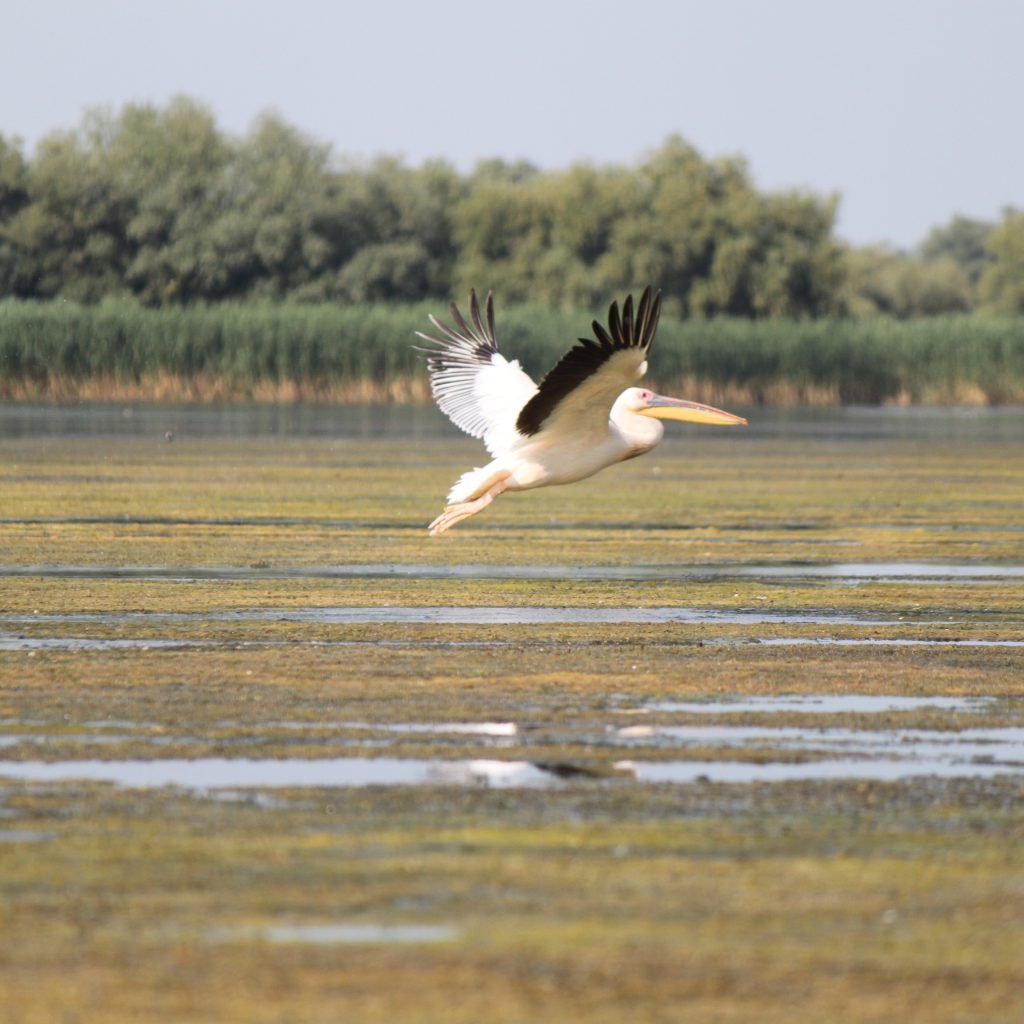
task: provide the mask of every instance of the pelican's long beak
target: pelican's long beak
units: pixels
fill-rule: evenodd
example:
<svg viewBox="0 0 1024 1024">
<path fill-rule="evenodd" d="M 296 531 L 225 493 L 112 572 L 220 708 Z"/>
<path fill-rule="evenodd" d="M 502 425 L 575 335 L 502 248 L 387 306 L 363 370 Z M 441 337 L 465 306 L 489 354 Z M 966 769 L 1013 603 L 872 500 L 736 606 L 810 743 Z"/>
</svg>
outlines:
<svg viewBox="0 0 1024 1024">
<path fill-rule="evenodd" d="M 708 424 L 725 425 L 747 425 L 746 419 L 707 405 L 662 396 L 654 395 L 639 412 L 650 417 Z"/>
</svg>

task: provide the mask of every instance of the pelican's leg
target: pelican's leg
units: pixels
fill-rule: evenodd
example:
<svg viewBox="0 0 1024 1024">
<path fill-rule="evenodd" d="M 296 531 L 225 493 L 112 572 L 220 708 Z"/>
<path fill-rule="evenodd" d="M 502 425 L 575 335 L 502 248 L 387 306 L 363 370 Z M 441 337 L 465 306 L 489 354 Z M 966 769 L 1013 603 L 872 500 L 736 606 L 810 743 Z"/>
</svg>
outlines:
<svg viewBox="0 0 1024 1024">
<path fill-rule="evenodd" d="M 448 506 L 428 527 L 428 535 L 433 536 L 438 536 L 465 519 L 477 514 L 508 488 L 508 475 L 501 478 L 479 497 L 473 500 Z"/>
</svg>

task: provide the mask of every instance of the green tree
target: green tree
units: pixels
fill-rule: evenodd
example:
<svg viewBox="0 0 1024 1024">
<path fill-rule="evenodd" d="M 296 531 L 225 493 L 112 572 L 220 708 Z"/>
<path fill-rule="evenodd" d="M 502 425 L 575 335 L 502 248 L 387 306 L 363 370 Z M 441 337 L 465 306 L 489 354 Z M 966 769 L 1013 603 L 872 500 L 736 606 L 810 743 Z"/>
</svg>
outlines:
<svg viewBox="0 0 1024 1024">
<path fill-rule="evenodd" d="M 988 244 L 994 256 L 994 262 L 984 271 L 980 283 L 980 294 L 984 309 L 991 312 L 1007 314 L 1024 314 L 1024 211 L 1009 208 L 1005 212 L 1003 218 L 989 238 Z"/>
<path fill-rule="evenodd" d="M 80 132 L 55 134 L 42 140 L 28 168 L 27 185 L 29 200 L 9 222 L 5 233 L 17 256 L 12 290 L 19 295 L 48 298 L 59 296 L 88 302 L 124 293 L 124 272 L 130 253 L 125 230 L 131 211 L 112 176 L 107 156 L 114 129 L 113 119 L 99 111 L 89 113 Z"/>
<path fill-rule="evenodd" d="M 187 301 L 208 296 L 211 271 L 207 232 L 221 205 L 224 175 L 233 151 L 220 134 L 209 111 L 188 99 L 177 98 L 163 111 L 150 106 L 126 106 L 118 117 L 106 157 L 111 176 L 125 209 L 131 210 L 125 228 L 130 257 L 125 268 L 125 280 L 131 291 L 147 304 Z"/>
<path fill-rule="evenodd" d="M 500 172 L 500 167 L 488 165 L 484 173 L 478 168 L 465 195 L 453 210 L 453 230 L 458 259 L 455 271 L 455 286 L 461 293 L 472 287 L 484 289 L 493 286 L 500 287 L 504 301 L 529 301 L 535 299 L 536 263 L 550 247 L 551 217 L 543 196 L 535 186 L 539 176 L 534 174 L 511 176 Z"/>
<path fill-rule="evenodd" d="M 499 286 L 506 297 L 554 306 L 588 306 L 607 297 L 609 280 L 606 262 L 614 226 L 624 210 L 623 182 L 630 175 L 618 169 L 599 169 L 579 164 L 564 172 L 542 173 L 521 165 L 508 166 L 492 163 L 477 168 L 467 193 L 455 212 L 455 235 L 458 251 L 456 270 L 457 290 L 464 291 L 471 287 Z"/>
<path fill-rule="evenodd" d="M 795 193 L 764 195 L 753 187 L 745 161 L 736 157 L 705 161 L 695 149 L 679 137 L 671 137 L 641 168 L 642 178 L 650 182 L 651 202 L 648 218 L 640 225 L 640 238 L 632 228 L 633 244 L 667 294 L 676 298 L 681 312 L 701 316 L 812 316 L 835 312 L 844 271 L 840 252 L 832 236 L 836 200 Z"/>
<path fill-rule="evenodd" d="M 8 223 L 30 201 L 27 186 L 27 167 L 18 140 L 9 140 L 0 134 L 0 298 L 13 292 L 15 277 L 17 273 L 17 252 L 8 236 Z"/>
<path fill-rule="evenodd" d="M 951 260 L 964 272 L 972 287 L 977 285 L 984 271 L 993 261 L 994 255 L 988 246 L 988 240 L 995 226 L 992 222 L 956 215 L 944 226 L 933 228 L 919 249 L 920 256 L 927 261 Z"/>
<path fill-rule="evenodd" d="M 453 212 L 464 190 L 453 167 L 439 160 L 414 170 L 391 158 L 380 158 L 348 183 L 348 215 L 338 220 L 337 230 L 353 239 L 353 227 L 358 228 L 357 246 L 351 246 L 337 276 L 337 294 L 346 299 L 412 300 L 450 292 L 455 255 Z M 359 215 L 352 218 L 353 206 Z"/>
<path fill-rule="evenodd" d="M 615 292 L 652 283 L 661 287 L 675 310 L 696 315 L 802 316 L 834 311 L 845 267 L 832 235 L 835 201 L 800 195 L 763 196 L 753 188 L 744 162 L 736 158 L 707 162 L 686 140 L 674 136 L 636 168 L 574 166 L 563 172 L 541 173 L 494 163 L 478 168 L 466 196 L 456 209 L 457 283 L 461 289 L 498 281 L 507 297 L 559 306 L 593 305 Z"/>
<path fill-rule="evenodd" d="M 27 177 L 27 166 L 22 153 L 19 140 L 6 138 L 0 133 L 0 225 L 4 224 L 28 202 Z"/>
<path fill-rule="evenodd" d="M 150 305 L 251 297 L 354 301 L 407 301 L 494 286 L 509 300 L 532 301 L 554 307 L 598 306 L 613 295 L 651 283 L 664 291 L 669 309 L 688 316 L 805 317 L 834 314 L 846 308 L 908 316 L 919 309 L 960 308 L 958 272 L 948 260 L 918 261 L 921 266 L 844 256 L 833 236 L 836 198 L 793 193 L 763 193 L 755 187 L 744 159 L 706 159 L 687 141 L 674 135 L 634 166 L 577 166 L 544 172 L 524 161 L 485 160 L 465 177 L 440 160 L 413 169 L 390 157 L 363 164 L 339 163 L 324 146 L 274 115 L 265 115 L 239 140 L 221 134 L 208 110 L 184 97 L 162 108 L 131 104 L 116 114 L 90 112 L 77 132 L 49 136 L 27 164 L 15 147 L 0 140 L 0 290 L 26 296 L 63 296 L 88 301 L 129 294 Z M 860 285 L 851 289 L 845 275 L 858 272 Z"/>
<path fill-rule="evenodd" d="M 373 243 L 363 247 L 345 265 L 338 274 L 338 291 L 351 301 L 366 302 L 418 299 L 430 294 L 431 262 L 425 246 L 416 240 Z"/>
<path fill-rule="evenodd" d="M 538 280 L 534 290 L 535 297 L 546 304 L 571 308 L 596 308 L 608 301 L 609 293 L 633 285 L 618 275 L 615 251 L 617 226 L 641 215 L 645 200 L 633 170 L 619 167 L 596 168 L 588 165 L 575 165 L 563 173 L 549 176 L 538 186 L 544 189 L 546 207 L 551 218 L 548 249 L 535 264 Z"/>
<path fill-rule="evenodd" d="M 922 260 L 884 246 L 876 246 L 849 250 L 846 257 L 848 272 L 844 298 L 848 312 L 857 318 L 884 315 L 903 319 L 966 312 L 972 308 L 973 290 L 966 274 L 953 259 Z"/>
<path fill-rule="evenodd" d="M 260 118 L 246 137 L 234 145 L 230 161 L 223 171 L 217 197 L 217 213 L 210 221 L 200 249 L 203 264 L 202 297 L 212 299 L 243 295 L 279 298 L 307 285 L 330 266 L 331 247 L 320 227 L 330 194 L 329 147 L 314 141 L 276 116 L 267 114 Z"/>
</svg>

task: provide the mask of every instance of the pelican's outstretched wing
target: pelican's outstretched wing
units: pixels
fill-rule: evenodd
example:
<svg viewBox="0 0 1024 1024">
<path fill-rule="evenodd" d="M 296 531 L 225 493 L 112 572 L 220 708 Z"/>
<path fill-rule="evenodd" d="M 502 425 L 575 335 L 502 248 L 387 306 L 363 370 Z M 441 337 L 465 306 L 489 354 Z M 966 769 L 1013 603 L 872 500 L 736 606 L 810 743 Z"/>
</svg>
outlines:
<svg viewBox="0 0 1024 1024">
<path fill-rule="evenodd" d="M 482 438 L 489 452 L 495 457 L 504 453 L 521 437 L 516 425 L 520 411 L 537 392 L 537 386 L 516 360 L 508 361 L 499 353 L 495 331 L 492 293 L 488 292 L 486 299 L 486 325 L 481 318 L 478 300 L 474 289 L 470 296 L 470 325 L 463 317 L 453 301 L 449 307 L 456 326 L 452 327 L 432 316 L 430 320 L 440 333 L 439 338 L 416 331 L 417 335 L 433 347 L 419 349 L 427 358 L 432 392 L 438 405 L 454 424 L 472 436 Z"/>
<path fill-rule="evenodd" d="M 607 331 L 596 319 L 592 324 L 596 340 L 582 338 L 553 368 L 542 380 L 537 391 L 519 413 L 516 425 L 521 435 L 532 436 L 544 429 L 556 429 L 562 423 L 579 432 L 588 429 L 603 430 L 612 406 L 623 390 L 634 385 L 646 373 L 648 352 L 656 331 L 661 311 L 661 293 L 653 295 L 649 286 L 643 293 L 634 316 L 632 294 L 626 298 L 620 318 L 618 303 L 613 301 L 609 311 Z"/>
</svg>

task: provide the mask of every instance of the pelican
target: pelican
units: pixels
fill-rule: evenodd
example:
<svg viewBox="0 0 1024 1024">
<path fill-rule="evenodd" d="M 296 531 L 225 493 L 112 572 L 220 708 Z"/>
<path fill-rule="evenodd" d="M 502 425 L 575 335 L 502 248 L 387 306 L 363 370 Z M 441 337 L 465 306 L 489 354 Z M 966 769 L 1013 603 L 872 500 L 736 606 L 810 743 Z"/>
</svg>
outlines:
<svg viewBox="0 0 1024 1024">
<path fill-rule="evenodd" d="M 453 302 L 449 305 L 454 327 L 432 316 L 428 317 L 440 336 L 414 332 L 430 346 L 418 350 L 426 356 L 432 392 L 440 409 L 463 431 L 482 440 L 493 461 L 464 473 L 451 488 L 445 509 L 428 527 L 429 536 L 437 536 L 484 509 L 505 492 L 576 482 L 614 464 L 650 452 L 662 439 L 665 419 L 724 425 L 747 424 L 745 419 L 707 405 L 665 397 L 634 384 L 646 374 L 648 356 L 661 314 L 661 295 L 647 287 L 634 311 L 632 294 L 625 299 L 620 313 L 617 301 L 610 305 L 607 328 L 593 320 L 594 339 L 581 338 L 536 385 L 517 360 L 507 361 L 498 349 L 492 292 L 487 292 L 484 321 L 475 290 L 470 293 L 470 323 Z"/>
</svg>

